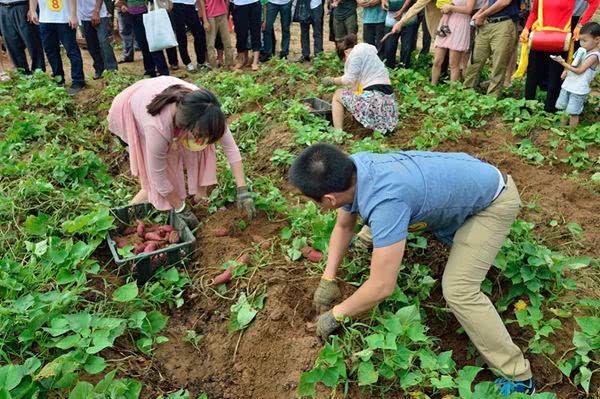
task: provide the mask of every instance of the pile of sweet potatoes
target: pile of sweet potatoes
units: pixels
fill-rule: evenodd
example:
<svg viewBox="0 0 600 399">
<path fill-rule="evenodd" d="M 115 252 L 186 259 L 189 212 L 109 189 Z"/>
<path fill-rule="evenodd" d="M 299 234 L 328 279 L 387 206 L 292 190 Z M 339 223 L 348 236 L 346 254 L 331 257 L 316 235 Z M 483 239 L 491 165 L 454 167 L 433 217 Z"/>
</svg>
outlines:
<svg viewBox="0 0 600 399">
<path fill-rule="evenodd" d="M 150 253 L 173 244 L 180 243 L 180 238 L 178 233 L 173 226 L 167 225 L 145 224 L 142 220 L 136 219 L 136 225 L 127 227 L 122 230 L 119 235 L 112 237 L 116 243 L 117 248 L 123 248 L 129 245 L 133 245 L 133 254 L 136 255 L 142 253 Z"/>
</svg>

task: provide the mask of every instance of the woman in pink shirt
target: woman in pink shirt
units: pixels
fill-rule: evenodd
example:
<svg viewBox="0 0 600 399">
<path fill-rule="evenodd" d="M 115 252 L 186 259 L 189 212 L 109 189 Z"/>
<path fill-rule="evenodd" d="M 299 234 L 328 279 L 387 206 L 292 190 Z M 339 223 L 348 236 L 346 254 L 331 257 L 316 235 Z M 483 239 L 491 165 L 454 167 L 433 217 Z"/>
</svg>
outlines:
<svg viewBox="0 0 600 399">
<path fill-rule="evenodd" d="M 176 210 L 193 229 L 198 222 L 185 202 L 187 195 L 194 195 L 197 200 L 207 196 L 207 187 L 217 183 L 215 142 L 220 142 L 231 166 L 238 189 L 237 204 L 252 218 L 255 212 L 254 205 L 250 192 L 246 188 L 240 152 L 226 124 L 226 120 L 216 96 L 209 91 L 174 77 L 162 76 L 139 81 L 116 96 L 109 111 L 108 120 L 110 130 L 128 144 L 131 173 L 140 178 L 141 190 L 133 199 L 132 204 L 147 201 L 160 210 Z M 184 167 L 187 175 L 187 192 L 184 174 Z"/>
</svg>

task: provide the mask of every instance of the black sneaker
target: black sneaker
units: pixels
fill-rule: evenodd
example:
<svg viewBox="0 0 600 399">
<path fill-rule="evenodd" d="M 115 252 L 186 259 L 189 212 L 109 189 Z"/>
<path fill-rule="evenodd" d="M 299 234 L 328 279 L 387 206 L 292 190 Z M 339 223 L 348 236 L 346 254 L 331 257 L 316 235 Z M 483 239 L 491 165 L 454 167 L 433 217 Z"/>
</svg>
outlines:
<svg viewBox="0 0 600 399">
<path fill-rule="evenodd" d="M 84 89 L 86 85 L 84 84 L 72 84 L 70 88 L 67 89 L 67 93 L 72 96 L 76 95 L 77 94 Z"/>
</svg>

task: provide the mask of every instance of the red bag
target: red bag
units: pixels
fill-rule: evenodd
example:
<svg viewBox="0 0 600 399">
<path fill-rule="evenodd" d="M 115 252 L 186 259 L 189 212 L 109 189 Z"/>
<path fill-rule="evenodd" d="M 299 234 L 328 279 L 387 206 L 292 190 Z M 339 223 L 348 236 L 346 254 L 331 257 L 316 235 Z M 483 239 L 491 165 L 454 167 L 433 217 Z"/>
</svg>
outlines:
<svg viewBox="0 0 600 399">
<path fill-rule="evenodd" d="M 561 52 L 568 52 L 570 47 L 572 38 L 572 32 L 542 30 L 540 31 L 534 31 L 530 33 L 529 44 L 531 49 L 538 51 L 554 53 Z"/>
</svg>

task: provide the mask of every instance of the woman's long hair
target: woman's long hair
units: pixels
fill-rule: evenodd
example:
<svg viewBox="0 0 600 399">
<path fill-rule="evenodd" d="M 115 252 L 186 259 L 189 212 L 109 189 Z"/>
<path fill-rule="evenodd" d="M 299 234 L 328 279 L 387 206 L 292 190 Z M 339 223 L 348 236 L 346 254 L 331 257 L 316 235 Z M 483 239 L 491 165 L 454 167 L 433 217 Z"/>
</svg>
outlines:
<svg viewBox="0 0 600 399">
<path fill-rule="evenodd" d="M 150 104 L 147 106 L 147 110 L 150 115 L 155 116 L 159 114 L 165 106 L 175 103 L 177 107 L 175 118 L 175 123 L 176 127 L 189 132 L 196 138 L 206 138 L 209 144 L 215 143 L 223 136 L 226 126 L 226 118 L 220 107 L 220 103 L 217 97 L 211 92 L 202 88 L 195 90 L 177 84 L 170 86 L 154 97 Z"/>
</svg>

